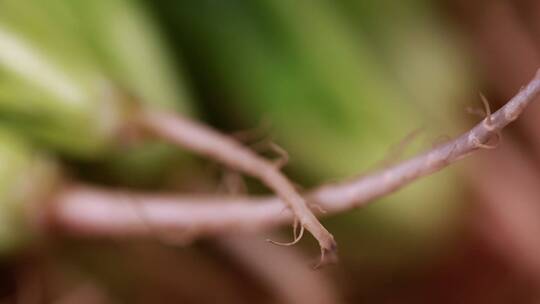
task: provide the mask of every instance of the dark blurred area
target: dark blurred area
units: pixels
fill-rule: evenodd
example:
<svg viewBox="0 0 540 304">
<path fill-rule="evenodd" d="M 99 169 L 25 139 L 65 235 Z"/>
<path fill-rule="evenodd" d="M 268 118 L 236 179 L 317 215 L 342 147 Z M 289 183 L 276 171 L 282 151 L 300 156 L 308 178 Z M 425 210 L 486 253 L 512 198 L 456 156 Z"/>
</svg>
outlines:
<svg viewBox="0 0 540 304">
<path fill-rule="evenodd" d="M 398 162 L 462 132 L 482 119 L 480 93 L 487 97 L 494 111 L 516 94 L 540 66 L 540 2 L 535 0 L 406 0 L 402 1 L 380 0 L 293 1 L 277 0 L 184 0 L 142 2 L 139 9 L 145 12 L 173 60 L 158 61 L 179 75 L 166 84 L 152 84 L 153 75 L 167 75 L 154 64 L 133 66 L 126 71 L 121 56 L 143 40 L 114 38 L 123 49 L 114 58 L 103 49 L 99 60 L 73 64 L 75 73 L 97 64 L 124 89 L 141 88 L 137 96 L 164 99 L 165 106 L 180 109 L 239 139 L 268 157 L 276 157 L 269 143 L 278 143 L 292 158 L 284 171 L 304 188 L 357 176 Z M 41 236 L 22 249 L 3 254 L 0 263 L 0 303 L 446 303 L 538 303 L 540 299 L 540 161 L 540 103 L 535 103 L 504 133 L 497 149 L 479 152 L 461 164 L 420 181 L 369 206 L 323 220 L 339 244 L 339 263 L 314 271 L 311 267 L 319 251 L 308 236 L 298 245 L 283 248 L 266 243 L 265 238 L 289 239 L 290 228 L 253 235 L 227 235 L 183 245 L 166 243 L 156 238 L 141 240 L 104 240 Z M 153 143 L 130 152 L 114 151 L 94 159 L 87 157 L 77 135 L 63 137 L 26 130 L 22 133 L 58 154 L 69 176 L 100 184 L 145 189 L 205 193 L 229 193 L 241 188 L 252 193 L 268 193 L 260 184 L 212 163 Z M 14 110 L 16 125 L 32 110 Z M 78 60 L 76 55 L 59 56 L 71 63 Z M 0 118 L 11 115 L 0 106 Z M 95 36 L 93 46 L 100 49 L 100 38 Z M 115 30 L 107 27 L 97 34 Z M 78 51 L 71 45 L 67 53 Z"/>
</svg>

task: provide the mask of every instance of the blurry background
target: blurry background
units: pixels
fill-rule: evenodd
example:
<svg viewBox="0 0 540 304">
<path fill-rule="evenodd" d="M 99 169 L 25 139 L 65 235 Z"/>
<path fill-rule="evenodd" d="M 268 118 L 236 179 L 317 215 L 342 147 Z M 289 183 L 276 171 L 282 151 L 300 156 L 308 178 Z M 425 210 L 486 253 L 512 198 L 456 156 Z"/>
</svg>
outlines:
<svg viewBox="0 0 540 304">
<path fill-rule="evenodd" d="M 136 98 L 188 113 L 236 137 L 268 157 L 276 157 L 270 143 L 277 143 L 291 155 L 285 172 L 303 187 L 349 178 L 388 166 L 456 135 L 482 119 L 481 91 L 495 110 L 515 94 L 540 66 L 540 2 L 533 0 L 453 0 L 328 0 L 294 1 L 278 0 L 88 1 L 75 4 L 62 0 L 33 0 L 23 4 L 14 1 L 0 0 L 0 23 L 35 44 L 86 88 L 98 73 Z M 535 104 L 505 132 L 499 149 L 477 153 L 464 162 L 418 182 L 367 207 L 324 220 L 339 244 L 340 263 L 314 272 L 310 267 L 319 251 L 307 236 L 298 246 L 282 248 L 264 242 L 267 237 L 283 240 L 290 237 L 290 228 L 253 236 L 232 236 L 201 240 L 187 246 L 164 244 L 156 240 L 107 240 L 43 237 L 12 250 L 11 237 L 0 238 L 7 244 L 0 262 L 0 298 L 5 303 L 469 303 L 537 303 L 540 299 L 540 187 L 540 120 L 536 117 L 540 104 Z M 103 104 L 63 112 L 57 108 L 19 106 L 34 99 L 0 68 L 0 80 L 6 93 L 0 97 L 1 126 L 26 138 L 61 164 L 68 176 L 103 185 L 152 190 L 225 194 L 246 186 L 250 193 L 268 193 L 262 185 L 203 159 L 177 151 L 159 142 L 108 148 L 107 132 L 91 128 L 103 124 Z M 84 125 L 73 134 L 62 131 L 76 122 Z M 46 134 L 41 124 L 52 127 Z M 36 129 L 26 127 L 38 121 Z"/>
</svg>

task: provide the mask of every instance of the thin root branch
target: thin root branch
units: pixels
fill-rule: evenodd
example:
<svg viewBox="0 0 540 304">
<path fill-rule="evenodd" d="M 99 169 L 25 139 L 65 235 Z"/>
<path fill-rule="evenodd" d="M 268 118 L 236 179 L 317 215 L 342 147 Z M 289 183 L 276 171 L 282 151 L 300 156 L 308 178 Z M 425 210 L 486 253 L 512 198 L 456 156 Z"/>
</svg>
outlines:
<svg viewBox="0 0 540 304">
<path fill-rule="evenodd" d="M 298 219 L 296 218 L 294 219 L 293 228 L 293 238 L 296 239 L 297 239 L 298 231 L 298 225 L 299 227 Z"/>
<path fill-rule="evenodd" d="M 270 149 L 276 153 L 279 157 L 274 163 L 275 166 L 280 169 L 284 167 L 289 161 L 290 158 L 288 152 L 280 146 L 275 143 L 271 141 L 269 144 Z"/>
<path fill-rule="evenodd" d="M 296 244 L 302 239 L 304 232 L 305 228 L 301 225 L 300 226 L 300 231 L 297 237 L 296 234 L 296 227 L 293 228 L 295 238 L 293 241 L 285 243 L 276 241 L 269 239 L 267 239 L 267 242 L 269 242 L 275 245 L 282 246 L 291 246 Z M 294 225 L 297 226 L 297 224 Z"/>
<path fill-rule="evenodd" d="M 468 114 L 471 114 L 486 119 L 486 125 L 491 127 L 492 123 L 492 112 L 489 101 L 487 99 L 482 93 L 479 93 L 480 98 L 484 109 L 480 109 L 471 107 L 467 107 L 466 110 Z"/>
<path fill-rule="evenodd" d="M 327 214 L 327 210 L 326 210 L 319 204 L 311 204 L 310 206 L 314 209 L 315 209 L 321 213 L 323 214 Z"/>
<path fill-rule="evenodd" d="M 496 132 L 498 133 L 495 133 L 496 138 L 497 138 L 495 143 L 494 144 L 490 144 L 482 143 L 475 137 L 472 138 L 474 145 L 479 148 L 486 149 L 496 149 L 499 145 L 501 141 L 502 136 L 500 132 Z"/>
<path fill-rule="evenodd" d="M 283 168 L 289 161 L 289 155 L 287 151 L 270 139 L 266 139 L 251 145 L 251 148 L 259 152 L 264 152 L 268 150 L 277 154 L 278 158 L 273 161 L 275 168 L 279 169 Z"/>
<path fill-rule="evenodd" d="M 480 93 L 480 97 L 482 101 L 484 108 L 486 127 L 491 130 L 493 128 L 492 117 L 492 113 L 489 101 L 487 99 L 482 93 Z"/>
</svg>

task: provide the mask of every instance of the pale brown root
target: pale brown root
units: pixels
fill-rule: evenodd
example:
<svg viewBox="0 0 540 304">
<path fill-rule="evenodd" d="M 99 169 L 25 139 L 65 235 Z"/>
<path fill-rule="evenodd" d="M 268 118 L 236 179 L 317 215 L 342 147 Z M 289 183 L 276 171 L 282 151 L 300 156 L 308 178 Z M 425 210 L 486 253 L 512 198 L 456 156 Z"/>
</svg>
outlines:
<svg viewBox="0 0 540 304">
<path fill-rule="evenodd" d="M 439 136 L 438 136 L 434 139 L 433 140 L 431 146 L 433 148 L 435 148 L 451 140 L 452 138 L 451 136 L 447 135 L 441 135 Z"/>
<path fill-rule="evenodd" d="M 325 185 L 305 194 L 306 199 L 313 204 L 319 205 L 330 214 L 340 213 L 363 206 L 377 198 L 390 194 L 418 179 L 438 171 L 478 150 L 478 143 L 484 144 L 499 133 L 505 127 L 520 116 L 526 107 L 536 99 L 540 92 L 540 72 L 524 89 L 491 116 L 491 125 L 481 122 L 460 136 L 403 162 L 362 177 L 344 182 Z M 275 197 L 205 196 L 186 196 L 134 194 L 139 198 L 147 216 L 156 227 L 158 225 L 164 229 L 191 231 L 193 238 L 244 231 L 259 231 L 287 223 L 292 223 L 296 214 L 285 208 L 286 204 L 282 199 Z M 115 191 L 82 186 L 62 188 L 51 204 L 51 210 L 46 215 L 49 224 L 63 232 L 77 235 L 96 236 L 137 236 L 148 232 L 133 213 L 132 206 L 123 202 Z M 323 251 L 321 255 L 328 253 Z"/>
<path fill-rule="evenodd" d="M 138 198 L 126 192 L 119 194 L 124 196 L 126 202 L 131 205 L 135 214 L 140 220 L 141 224 L 147 229 L 149 235 L 164 245 L 177 246 L 183 246 L 189 244 L 191 241 L 190 234 L 190 230 L 188 229 L 181 231 L 165 229 L 158 225 L 155 225 L 153 221 L 144 209 L 144 205 L 142 201 Z"/>
<path fill-rule="evenodd" d="M 230 194 L 247 194 L 247 188 L 243 180 L 241 175 L 234 172 L 227 172 L 223 182 L 225 186 Z M 291 246 L 297 244 L 302 238 L 304 231 L 304 227 L 300 225 L 300 235 L 297 234 L 297 230 L 299 225 L 299 221 L 295 217 L 293 225 L 293 241 L 287 243 L 275 241 L 271 239 L 267 239 L 266 241 L 275 245 L 284 246 Z"/>
<path fill-rule="evenodd" d="M 293 227 L 293 242 L 295 242 L 298 238 L 298 225 L 299 227 L 298 219 L 296 218 L 294 218 Z M 265 240 L 275 245 L 283 245 L 287 246 L 288 243 L 284 243 L 273 241 L 273 240 L 269 238 Z M 302 232 L 303 234 L 303 231 Z"/>
<path fill-rule="evenodd" d="M 300 227 L 300 232 L 297 236 L 297 231 L 296 233 L 297 227 L 297 225 L 295 220 L 295 223 L 293 229 L 293 233 L 294 237 L 293 241 L 284 243 L 285 242 L 281 242 L 275 241 L 271 239 L 267 239 L 267 242 L 271 243 L 275 245 L 284 246 L 291 246 L 296 244 L 302 239 L 304 232 L 305 229 L 304 228 L 301 224 Z"/>
<path fill-rule="evenodd" d="M 490 104 L 484 94 L 480 92 L 479 95 L 482 103 L 483 109 L 481 109 L 474 107 L 467 107 L 466 110 L 467 113 L 473 115 L 484 118 L 487 118 L 487 123 L 491 125 L 491 113 L 492 115 Z"/>
<path fill-rule="evenodd" d="M 468 108 L 467 110 L 469 114 L 473 114 L 481 117 L 484 119 L 482 123 L 487 130 L 495 131 L 496 126 L 493 126 L 492 115 L 490 104 L 486 97 L 481 93 L 479 93 L 480 98 L 483 106 L 483 110 L 479 109 Z M 471 140 L 477 148 L 486 149 L 494 149 L 498 147 L 502 139 L 502 135 L 499 129 L 494 133 L 492 137 L 496 137 L 496 140 L 494 144 L 487 143 L 491 138 L 484 143 L 480 142 L 477 137 L 471 135 Z"/>
<path fill-rule="evenodd" d="M 279 157 L 274 163 L 275 166 L 280 169 L 284 167 L 289 161 L 290 158 L 288 152 L 280 146 L 278 145 L 274 142 L 270 142 L 269 145 L 270 145 L 270 149 L 279 155 Z"/>
<path fill-rule="evenodd" d="M 475 139 L 473 139 L 474 144 L 479 148 L 491 150 L 492 149 L 496 149 L 499 145 L 502 140 L 501 137 L 502 136 L 498 133 L 494 134 L 494 135 L 496 138 L 496 142 L 493 144 L 487 144 L 479 142 L 479 140 Z"/>
<path fill-rule="evenodd" d="M 484 122 L 486 128 L 488 129 L 492 129 L 494 128 L 492 118 L 492 113 L 489 101 L 487 99 L 481 92 L 480 94 L 481 100 L 483 104 L 484 108 L 484 113 L 485 117 Z M 495 132 L 494 136 L 496 137 L 496 142 L 493 144 L 482 143 L 476 142 L 477 146 L 484 149 L 493 149 L 497 148 L 502 140 L 502 135 L 500 131 L 500 130 L 496 132 Z"/>
<path fill-rule="evenodd" d="M 293 238 L 296 239 L 298 234 L 298 225 L 299 227 L 298 220 L 296 219 L 294 220 L 293 229 Z"/>
<path fill-rule="evenodd" d="M 324 251 L 333 252 L 337 249 L 337 245 L 333 237 L 319 221 L 307 206 L 303 197 L 299 194 L 291 183 L 275 165 L 254 153 L 230 137 L 222 134 L 208 126 L 174 113 L 145 109 L 141 109 L 137 121 L 142 127 L 161 139 L 222 163 L 234 169 L 259 179 L 277 194 L 291 209 L 293 213 L 299 220 L 302 226 L 312 234 Z"/>
<path fill-rule="evenodd" d="M 492 114 L 490 104 L 485 96 L 481 93 L 480 94 L 481 100 L 483 104 L 484 108 L 484 114 L 486 117 L 487 122 L 490 126 L 492 123 L 491 116 Z"/>
</svg>

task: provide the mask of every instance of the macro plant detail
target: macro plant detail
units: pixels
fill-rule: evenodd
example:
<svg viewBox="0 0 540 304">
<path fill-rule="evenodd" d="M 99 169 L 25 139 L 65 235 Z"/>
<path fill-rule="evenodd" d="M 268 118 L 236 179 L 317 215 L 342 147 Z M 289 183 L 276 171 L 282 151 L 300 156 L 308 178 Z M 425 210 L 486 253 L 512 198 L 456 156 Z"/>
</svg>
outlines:
<svg viewBox="0 0 540 304">
<path fill-rule="evenodd" d="M 540 87 L 540 60 L 525 51 L 533 43 L 519 34 L 523 26 L 504 0 L 490 6 L 481 22 L 506 21 L 497 31 L 513 37 L 522 67 L 513 69 L 511 54 L 466 13 L 471 7 L 459 2 L 413 0 L 313 1 L 257 0 L 153 2 L 122 0 L 75 1 L 63 0 L 4 0 L 0 2 L 0 280 L 7 277 L 7 302 L 36 297 L 35 303 L 60 302 L 59 298 L 90 303 L 161 302 L 160 292 L 173 294 L 163 302 L 247 302 L 262 300 L 289 303 L 342 303 L 341 294 L 349 300 L 408 299 L 401 288 L 384 283 L 396 274 L 408 274 L 395 282 L 423 282 L 420 288 L 428 288 L 430 279 L 413 278 L 416 272 L 442 277 L 454 267 L 451 259 L 435 267 L 441 257 L 460 259 L 457 242 L 469 252 L 497 256 L 526 278 L 540 278 L 540 265 L 536 271 L 535 242 L 526 232 L 536 231 L 533 208 L 535 172 L 531 160 L 536 154 L 534 118 Z M 507 68 L 510 85 L 481 69 L 496 70 L 498 61 Z M 478 59 L 472 45 L 482 54 L 495 44 L 502 49 Z M 499 163 L 485 164 L 497 157 L 504 172 L 497 172 Z M 198 285 L 217 291 L 213 293 L 202 292 Z"/>
</svg>

